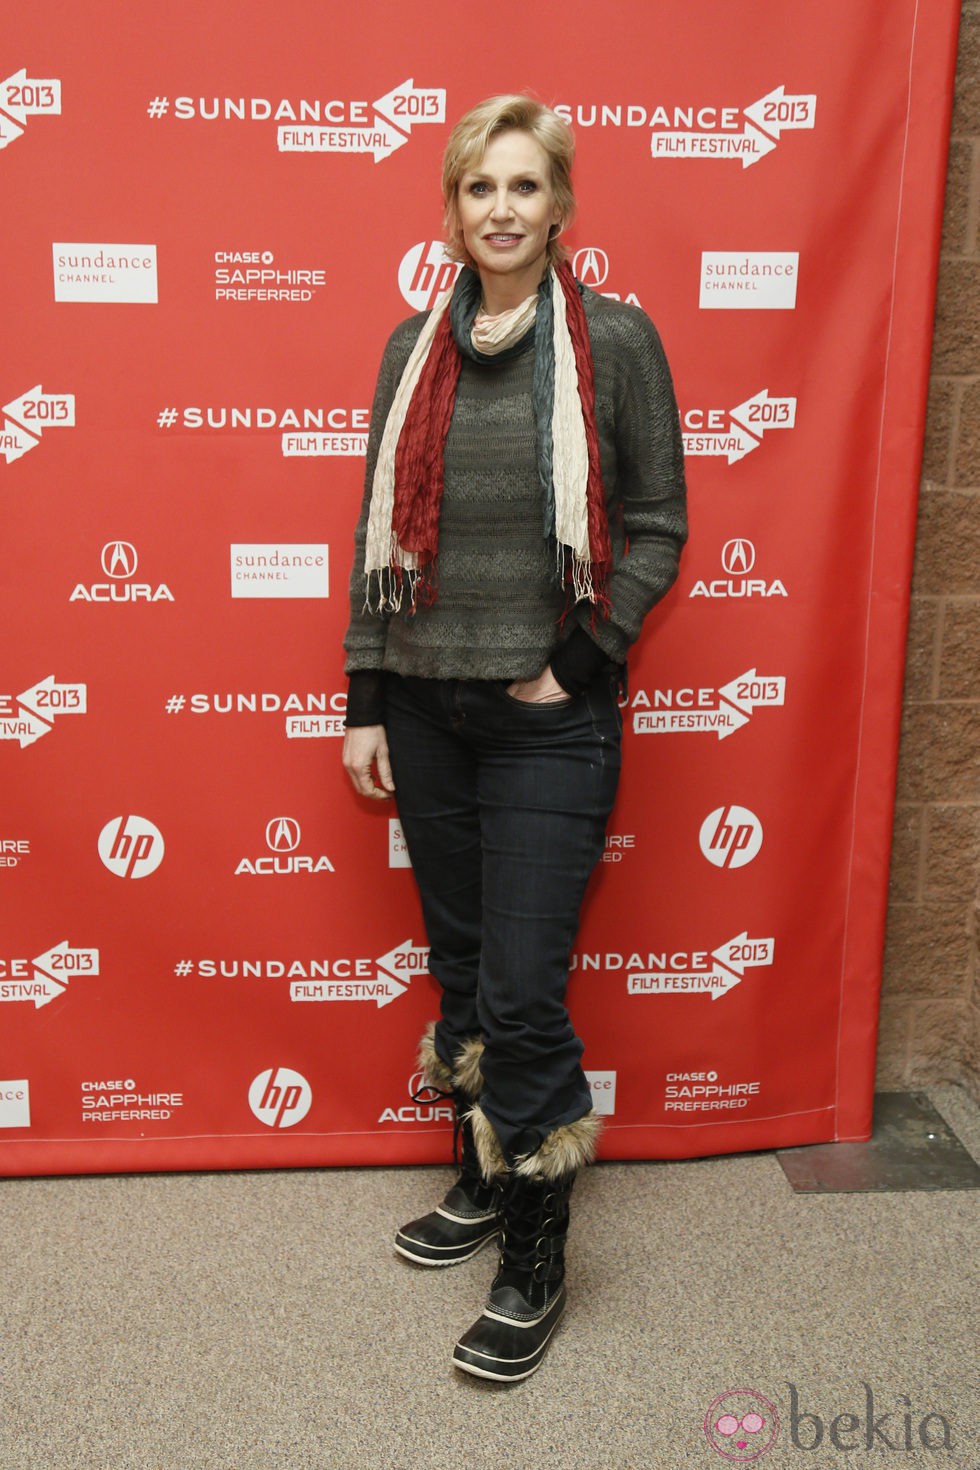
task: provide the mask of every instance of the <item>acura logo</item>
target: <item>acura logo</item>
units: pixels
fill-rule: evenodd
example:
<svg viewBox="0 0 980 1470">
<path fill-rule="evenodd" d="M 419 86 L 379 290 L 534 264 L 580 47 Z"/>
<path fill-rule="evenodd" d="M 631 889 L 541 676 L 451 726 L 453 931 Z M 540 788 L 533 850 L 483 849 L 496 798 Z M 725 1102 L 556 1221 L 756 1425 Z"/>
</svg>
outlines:
<svg viewBox="0 0 980 1470">
<path fill-rule="evenodd" d="M 111 541 L 103 546 L 101 554 L 101 564 L 105 575 L 111 578 L 119 579 L 132 577 L 136 572 L 138 559 L 135 547 L 130 543 L 123 541 Z"/>
<path fill-rule="evenodd" d="M 605 251 L 595 247 L 586 247 L 577 251 L 573 259 L 573 272 L 583 284 L 593 288 L 601 286 L 607 279 L 609 267 L 608 257 Z"/>
<path fill-rule="evenodd" d="M 752 542 L 743 538 L 735 538 L 726 542 L 722 550 L 721 558 L 724 571 L 730 576 L 745 575 L 752 570 L 755 562 L 755 549 Z"/>
<path fill-rule="evenodd" d="M 271 820 L 266 826 L 266 839 L 267 845 L 273 852 L 291 853 L 298 847 L 300 839 L 300 826 L 296 820 L 288 817 L 280 817 Z"/>
</svg>

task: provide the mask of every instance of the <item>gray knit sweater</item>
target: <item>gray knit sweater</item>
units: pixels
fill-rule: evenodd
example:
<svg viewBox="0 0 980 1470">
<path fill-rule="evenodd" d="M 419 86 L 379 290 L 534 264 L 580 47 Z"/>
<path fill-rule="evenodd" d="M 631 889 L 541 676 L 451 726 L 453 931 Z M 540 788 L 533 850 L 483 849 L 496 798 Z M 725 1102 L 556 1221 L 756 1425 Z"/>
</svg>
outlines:
<svg viewBox="0 0 980 1470">
<path fill-rule="evenodd" d="M 559 628 L 566 597 L 556 585 L 544 529 L 531 393 L 534 333 L 529 331 L 524 351 L 502 363 L 476 363 L 464 357 L 445 452 L 445 478 L 439 525 L 437 598 L 432 606 L 386 616 L 365 611 L 364 545 L 371 485 L 381 435 L 400 375 L 426 318 L 419 313 L 397 326 L 385 349 L 372 409 L 363 506 L 357 527 L 350 588 L 351 618 L 344 640 L 347 673 L 385 669 L 408 675 L 439 678 L 530 679 L 538 676 L 560 643 L 579 625 L 613 662 L 622 662 L 648 611 L 673 585 L 686 532 L 682 438 L 670 374 L 657 332 L 643 311 L 585 290 L 583 297 L 594 362 L 597 424 L 613 554 L 609 620 L 594 615 L 590 604 L 581 602 Z"/>
</svg>

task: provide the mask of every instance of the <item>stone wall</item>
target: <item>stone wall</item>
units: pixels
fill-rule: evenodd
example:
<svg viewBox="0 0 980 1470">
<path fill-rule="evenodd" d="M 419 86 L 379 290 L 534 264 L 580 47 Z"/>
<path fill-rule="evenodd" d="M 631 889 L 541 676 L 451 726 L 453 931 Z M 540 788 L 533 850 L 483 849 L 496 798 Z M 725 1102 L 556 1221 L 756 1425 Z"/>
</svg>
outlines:
<svg viewBox="0 0 980 1470">
<path fill-rule="evenodd" d="M 963 0 L 961 24 L 909 632 L 878 1057 L 878 1087 L 904 1088 L 941 1080 L 959 1080 L 980 1097 L 980 597 L 980 0 Z"/>
</svg>

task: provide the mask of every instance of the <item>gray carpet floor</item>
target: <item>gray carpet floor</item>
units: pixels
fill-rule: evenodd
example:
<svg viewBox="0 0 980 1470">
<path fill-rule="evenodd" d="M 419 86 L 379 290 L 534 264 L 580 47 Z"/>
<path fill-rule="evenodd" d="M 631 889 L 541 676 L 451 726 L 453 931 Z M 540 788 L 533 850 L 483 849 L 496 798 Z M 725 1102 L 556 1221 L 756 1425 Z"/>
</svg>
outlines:
<svg viewBox="0 0 980 1470">
<path fill-rule="evenodd" d="M 368 1169 L 0 1180 L 0 1288 L 4 1305 L 0 1361 L 0 1470 L 504 1470 L 709 1470 L 748 1462 L 772 1470 L 939 1466 L 980 1470 L 977 1316 L 980 1190 L 806 1196 L 793 1193 L 773 1153 L 682 1162 L 596 1165 L 575 1186 L 569 1268 L 570 1309 L 537 1376 L 503 1388 L 456 1373 L 448 1361 L 453 1342 L 478 1313 L 495 1263 L 491 1250 L 452 1270 L 415 1269 L 390 1250 L 392 1227 L 430 1207 L 450 1183 L 450 1169 Z M 776 1441 L 758 1455 L 775 1422 L 710 1443 L 703 1427 L 712 1402 L 738 1388 L 767 1398 L 780 1419 Z M 980 1112 L 961 1089 L 949 1086 L 928 1094 L 965 1146 L 980 1160 Z"/>
</svg>

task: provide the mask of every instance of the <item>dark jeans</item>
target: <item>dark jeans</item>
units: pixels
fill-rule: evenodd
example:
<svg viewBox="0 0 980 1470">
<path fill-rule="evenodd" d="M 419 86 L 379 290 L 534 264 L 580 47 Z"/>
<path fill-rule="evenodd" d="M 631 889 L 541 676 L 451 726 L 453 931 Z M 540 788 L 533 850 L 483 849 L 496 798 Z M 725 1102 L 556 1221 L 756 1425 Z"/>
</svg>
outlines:
<svg viewBox="0 0 980 1470">
<path fill-rule="evenodd" d="M 565 1004 L 570 955 L 587 880 L 603 851 L 605 828 L 615 797 L 620 765 L 621 722 L 614 685 L 603 676 L 584 695 L 538 706 L 509 697 L 506 681 L 433 680 L 388 675 L 386 724 L 399 814 L 420 893 L 430 948 L 429 969 L 442 987 L 442 1014 L 434 1035 L 437 1053 L 451 1066 L 464 1040 L 482 1035 L 484 1089 L 480 1101 L 508 1157 L 533 1150 L 555 1128 L 581 1117 L 591 1106 L 590 1094 L 580 1063 L 583 1045 L 575 1034 Z"/>
</svg>

